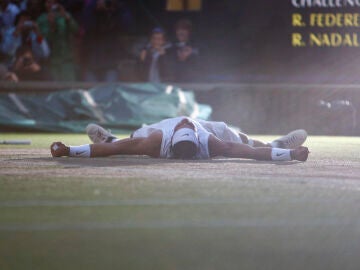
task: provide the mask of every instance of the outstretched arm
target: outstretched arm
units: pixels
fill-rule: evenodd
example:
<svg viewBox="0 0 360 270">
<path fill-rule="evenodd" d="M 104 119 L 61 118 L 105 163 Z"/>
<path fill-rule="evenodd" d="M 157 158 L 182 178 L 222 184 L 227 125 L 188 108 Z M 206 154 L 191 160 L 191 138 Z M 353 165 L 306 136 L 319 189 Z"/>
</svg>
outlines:
<svg viewBox="0 0 360 270">
<path fill-rule="evenodd" d="M 51 146 L 51 153 L 53 157 L 69 156 L 78 157 L 102 157 L 114 155 L 147 155 L 153 157 L 159 157 L 160 153 L 160 149 L 162 138 L 162 132 L 156 132 L 145 138 L 129 138 L 121 140 L 111 143 L 103 143 L 87 145 L 77 146 L 66 146 L 60 142 L 54 142 Z"/>
<path fill-rule="evenodd" d="M 284 149 L 264 147 L 259 147 L 255 148 L 248 145 L 239 143 L 229 142 L 222 141 L 211 134 L 208 141 L 209 145 L 210 157 L 220 156 L 260 160 L 265 160 L 286 161 L 293 160 L 306 161 L 308 157 L 309 152 L 307 147 L 302 146 L 295 149 Z"/>
<path fill-rule="evenodd" d="M 146 155 L 154 157 L 159 157 L 160 151 L 161 141 L 162 137 L 153 134 L 149 137 L 145 138 L 129 138 L 110 143 L 95 144 L 91 145 L 91 157 L 100 157 L 114 155 Z"/>
</svg>

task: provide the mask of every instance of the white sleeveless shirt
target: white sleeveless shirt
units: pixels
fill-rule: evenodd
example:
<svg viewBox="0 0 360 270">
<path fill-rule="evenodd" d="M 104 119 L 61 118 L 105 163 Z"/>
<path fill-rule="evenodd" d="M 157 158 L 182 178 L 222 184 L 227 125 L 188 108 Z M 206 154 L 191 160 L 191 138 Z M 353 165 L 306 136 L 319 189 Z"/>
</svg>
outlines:
<svg viewBox="0 0 360 270">
<path fill-rule="evenodd" d="M 171 140 L 174 133 L 174 129 L 177 124 L 182 120 L 186 118 L 194 124 L 197 130 L 199 142 L 199 146 L 195 159 L 209 159 L 210 157 L 208 145 L 208 141 L 210 133 L 197 121 L 187 117 L 178 117 L 174 118 L 171 118 L 163 120 L 157 123 L 151 125 L 145 126 L 135 131 L 132 135 L 133 138 L 140 137 L 147 137 L 154 132 L 160 130 L 162 133 L 162 140 L 160 152 L 160 158 L 172 158 L 173 154 L 171 150 Z"/>
</svg>

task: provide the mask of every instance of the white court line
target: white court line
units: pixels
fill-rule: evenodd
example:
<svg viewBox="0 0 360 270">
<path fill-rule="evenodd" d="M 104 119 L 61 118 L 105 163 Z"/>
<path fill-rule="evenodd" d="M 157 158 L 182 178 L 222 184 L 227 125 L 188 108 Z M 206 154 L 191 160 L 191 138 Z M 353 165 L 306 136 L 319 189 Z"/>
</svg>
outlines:
<svg viewBox="0 0 360 270">
<path fill-rule="evenodd" d="M 211 229 L 222 228 L 264 228 L 268 227 L 273 228 L 293 228 L 297 229 L 302 228 L 322 228 L 336 227 L 333 229 L 346 228 L 349 232 L 354 229 L 359 232 L 360 221 L 359 219 L 353 220 L 341 220 L 334 218 L 318 218 L 306 220 L 272 219 L 260 219 L 262 218 L 246 219 L 244 218 L 240 220 L 232 219 L 228 219 L 204 221 L 186 221 L 182 220 L 172 221 L 157 221 L 135 222 L 130 221 L 112 222 L 84 222 L 68 224 L 70 223 L 45 223 L 26 225 L 20 224 L 0 225 L 0 232 L 15 232 L 38 231 L 55 231 L 84 230 L 92 231 L 93 230 L 131 229 L 167 229 L 190 228 L 207 228 Z"/>
</svg>

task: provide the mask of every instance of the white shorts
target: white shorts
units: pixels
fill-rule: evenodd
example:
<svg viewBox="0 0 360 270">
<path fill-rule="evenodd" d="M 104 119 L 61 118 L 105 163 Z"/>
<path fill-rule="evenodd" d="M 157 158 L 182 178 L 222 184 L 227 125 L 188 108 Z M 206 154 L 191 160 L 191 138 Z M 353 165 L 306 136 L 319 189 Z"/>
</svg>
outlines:
<svg viewBox="0 0 360 270">
<path fill-rule="evenodd" d="M 155 131 L 156 131 L 160 130 L 158 129 L 153 128 L 146 126 L 143 127 L 138 129 L 133 132 L 130 137 L 132 138 L 147 137 L 152 133 Z"/>
<path fill-rule="evenodd" d="M 203 128 L 221 140 L 226 141 L 241 143 L 244 143 L 240 135 L 240 134 L 245 138 L 247 139 L 247 135 L 246 135 L 235 130 L 227 125 L 226 123 L 222 122 L 210 121 L 200 120 L 196 120 Z M 131 137 L 147 137 L 152 133 L 160 129 L 153 126 L 155 125 L 151 125 L 149 126 L 145 126 L 135 131 L 131 134 Z"/>
<path fill-rule="evenodd" d="M 221 140 L 226 141 L 241 143 L 243 143 L 243 142 L 238 132 L 233 129 L 226 124 L 227 123 L 221 122 L 220 122 L 199 120 L 197 121 L 209 132 Z"/>
</svg>

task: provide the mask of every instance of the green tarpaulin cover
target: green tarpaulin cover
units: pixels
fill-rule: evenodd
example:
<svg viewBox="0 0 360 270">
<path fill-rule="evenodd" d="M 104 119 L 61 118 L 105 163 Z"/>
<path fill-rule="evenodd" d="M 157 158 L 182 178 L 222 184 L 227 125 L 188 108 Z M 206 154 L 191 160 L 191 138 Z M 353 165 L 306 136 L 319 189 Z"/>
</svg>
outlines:
<svg viewBox="0 0 360 270">
<path fill-rule="evenodd" d="M 175 86 L 159 84 L 110 84 L 97 87 L 88 90 L 74 89 L 43 94 L 0 94 L 0 130 L 29 130 L 59 132 L 83 132 L 88 123 L 97 123 L 112 129 L 135 129 L 144 124 L 150 124 L 164 119 L 183 115 L 206 120 L 211 116 L 211 106 L 198 104 L 192 91 L 185 91 Z"/>
</svg>

